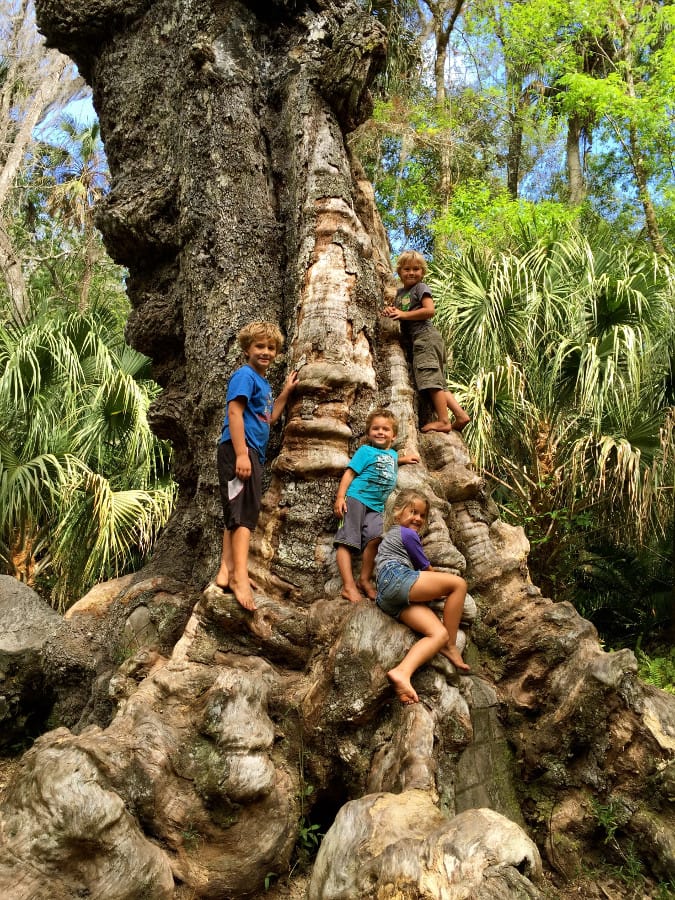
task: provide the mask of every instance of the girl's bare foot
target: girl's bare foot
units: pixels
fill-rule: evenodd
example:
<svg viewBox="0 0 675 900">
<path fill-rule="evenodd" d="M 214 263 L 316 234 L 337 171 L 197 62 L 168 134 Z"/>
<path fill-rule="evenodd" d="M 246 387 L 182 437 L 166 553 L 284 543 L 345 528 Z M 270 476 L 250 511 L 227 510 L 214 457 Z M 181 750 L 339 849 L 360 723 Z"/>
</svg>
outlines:
<svg viewBox="0 0 675 900">
<path fill-rule="evenodd" d="M 453 425 L 449 421 L 445 422 L 437 420 L 428 423 L 421 428 L 421 431 L 425 433 L 432 432 L 448 433 L 453 430 Z"/>
<path fill-rule="evenodd" d="M 348 600 L 352 603 L 356 603 L 361 602 L 364 598 L 356 586 L 355 584 L 353 587 L 343 587 L 341 594 L 343 598 Z"/>
<path fill-rule="evenodd" d="M 365 593 L 367 597 L 371 600 L 375 600 L 377 596 L 377 590 L 374 585 L 372 581 L 363 581 L 359 580 L 357 583 L 358 588 Z"/>
<path fill-rule="evenodd" d="M 387 672 L 387 677 L 391 683 L 400 702 L 404 705 L 410 705 L 419 702 L 419 698 L 409 679 L 397 672 L 395 668 Z"/>
<path fill-rule="evenodd" d="M 447 658 L 459 671 L 468 673 L 471 671 L 471 667 L 463 661 L 462 657 L 458 648 L 454 645 L 448 645 L 439 651 L 439 652 Z"/>
<path fill-rule="evenodd" d="M 460 432 L 468 425 L 471 420 L 468 415 L 463 417 L 456 417 L 452 424 L 452 430 L 455 431 Z"/>
</svg>

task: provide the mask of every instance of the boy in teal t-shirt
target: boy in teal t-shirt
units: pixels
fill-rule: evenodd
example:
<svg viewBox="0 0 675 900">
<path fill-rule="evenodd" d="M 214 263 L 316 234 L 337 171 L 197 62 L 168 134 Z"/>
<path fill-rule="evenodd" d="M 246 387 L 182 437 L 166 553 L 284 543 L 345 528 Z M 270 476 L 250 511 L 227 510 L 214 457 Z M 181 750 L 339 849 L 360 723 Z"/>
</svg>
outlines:
<svg viewBox="0 0 675 900">
<path fill-rule="evenodd" d="M 340 481 L 334 505 L 334 513 L 342 520 L 334 541 L 337 565 L 343 584 L 341 596 L 351 602 L 363 600 L 362 591 L 373 601 L 377 593 L 373 580 L 374 560 L 383 530 L 383 515 L 385 502 L 396 486 L 398 465 L 419 462 L 419 457 L 413 454 L 404 456 L 391 449 L 398 431 L 398 424 L 395 416 L 388 410 L 380 408 L 372 411 L 366 420 L 366 433 L 368 442 L 357 449 Z M 363 552 L 361 572 L 358 583 L 354 579 L 352 567 L 352 555 Z"/>
</svg>

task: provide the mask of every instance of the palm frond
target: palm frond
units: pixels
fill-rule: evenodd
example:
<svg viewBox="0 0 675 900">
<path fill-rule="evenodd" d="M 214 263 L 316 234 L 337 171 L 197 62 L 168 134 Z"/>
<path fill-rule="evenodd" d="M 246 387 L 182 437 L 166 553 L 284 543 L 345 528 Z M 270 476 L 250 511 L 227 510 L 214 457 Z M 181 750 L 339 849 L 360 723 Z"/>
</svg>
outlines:
<svg viewBox="0 0 675 900">
<path fill-rule="evenodd" d="M 60 520 L 54 538 L 52 549 L 55 567 L 60 574 L 55 590 L 61 604 L 66 605 L 76 599 L 80 591 L 97 580 L 117 576 L 128 563 L 129 555 L 134 552 L 144 555 L 152 546 L 160 529 L 168 520 L 175 497 L 175 486 L 169 485 L 163 489 L 114 491 L 109 480 L 91 471 L 73 480 L 63 495 Z M 78 564 L 73 567 L 71 558 L 74 551 L 78 557 Z"/>
</svg>

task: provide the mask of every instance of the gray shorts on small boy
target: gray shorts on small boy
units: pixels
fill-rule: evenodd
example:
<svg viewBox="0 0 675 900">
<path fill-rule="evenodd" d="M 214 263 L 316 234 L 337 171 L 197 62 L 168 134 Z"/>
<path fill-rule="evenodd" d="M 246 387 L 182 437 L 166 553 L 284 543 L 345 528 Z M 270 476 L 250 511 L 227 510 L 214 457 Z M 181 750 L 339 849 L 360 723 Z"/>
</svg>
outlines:
<svg viewBox="0 0 675 900">
<path fill-rule="evenodd" d="M 334 545 L 344 545 L 357 552 L 361 552 L 370 541 L 382 537 L 383 531 L 383 515 L 371 509 L 353 497 L 346 497 L 347 509 L 335 536 Z"/>
</svg>

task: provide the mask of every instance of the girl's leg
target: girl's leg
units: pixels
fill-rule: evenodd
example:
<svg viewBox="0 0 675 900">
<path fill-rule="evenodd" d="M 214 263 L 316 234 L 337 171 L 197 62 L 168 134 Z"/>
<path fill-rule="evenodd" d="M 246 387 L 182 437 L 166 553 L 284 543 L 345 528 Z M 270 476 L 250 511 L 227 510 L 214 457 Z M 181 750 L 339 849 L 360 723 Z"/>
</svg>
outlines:
<svg viewBox="0 0 675 900">
<path fill-rule="evenodd" d="M 404 705 L 418 702 L 418 696 L 411 684 L 411 677 L 418 668 L 431 659 L 448 643 L 448 632 L 433 611 L 423 604 L 414 604 L 402 610 L 399 620 L 415 631 L 424 636 L 412 646 L 402 661 L 386 674 L 392 684 L 399 699 Z"/>
<path fill-rule="evenodd" d="M 367 543 L 363 551 L 361 570 L 357 586 L 366 593 L 369 599 L 374 600 L 377 595 L 377 591 L 373 581 L 373 576 L 375 559 L 378 547 L 381 541 L 381 538 L 375 538 Z"/>
<path fill-rule="evenodd" d="M 450 660 L 459 671 L 470 671 L 470 667 L 464 662 L 456 644 L 457 631 L 460 623 L 467 591 L 467 584 L 463 578 L 449 573 L 424 571 L 420 573 L 419 579 L 412 586 L 409 597 L 411 603 L 425 602 L 445 598 L 443 620 L 448 636 L 447 644 L 438 651 Z"/>
</svg>

